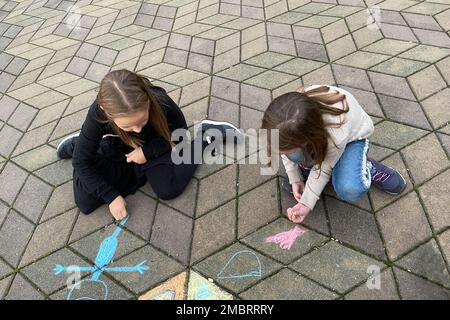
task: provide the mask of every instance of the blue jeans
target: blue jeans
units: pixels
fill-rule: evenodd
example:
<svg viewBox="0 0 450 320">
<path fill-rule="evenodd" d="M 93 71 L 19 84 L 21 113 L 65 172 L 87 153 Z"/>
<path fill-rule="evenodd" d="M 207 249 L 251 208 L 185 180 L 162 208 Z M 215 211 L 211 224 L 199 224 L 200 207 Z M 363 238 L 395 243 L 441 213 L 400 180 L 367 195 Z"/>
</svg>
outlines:
<svg viewBox="0 0 450 320">
<path fill-rule="evenodd" d="M 342 200 L 353 203 L 358 201 L 367 193 L 370 188 L 371 182 L 371 175 L 369 167 L 367 165 L 367 153 L 369 145 L 369 139 L 362 139 L 347 144 L 343 153 L 333 169 L 331 178 L 332 184 L 337 195 Z M 303 159 L 303 155 L 301 151 L 286 155 L 289 159 L 304 168 Z M 307 167 L 311 168 L 311 164 Z"/>
</svg>

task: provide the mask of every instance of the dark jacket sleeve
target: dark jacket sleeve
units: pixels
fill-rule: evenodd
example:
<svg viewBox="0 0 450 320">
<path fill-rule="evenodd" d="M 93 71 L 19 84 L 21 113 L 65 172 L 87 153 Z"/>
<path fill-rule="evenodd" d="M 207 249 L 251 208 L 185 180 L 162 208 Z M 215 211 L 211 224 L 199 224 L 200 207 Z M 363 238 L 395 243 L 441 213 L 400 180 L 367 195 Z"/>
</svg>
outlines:
<svg viewBox="0 0 450 320">
<path fill-rule="evenodd" d="M 96 170 L 95 164 L 97 152 L 104 133 L 106 124 L 100 122 L 101 116 L 98 108 L 98 101 L 96 100 L 91 106 L 84 123 L 83 123 L 79 137 L 75 146 L 72 160 L 72 164 L 83 186 L 89 194 L 92 194 L 103 199 L 108 204 L 112 202 L 120 194 L 113 186 L 109 185 L 105 179 Z"/>
<path fill-rule="evenodd" d="M 176 129 L 182 128 L 187 129 L 187 126 L 185 118 L 181 110 L 173 100 L 167 94 L 165 90 L 159 87 L 155 87 L 154 90 L 156 99 L 165 113 L 169 128 L 172 132 Z M 172 150 L 170 143 L 168 142 L 153 129 L 149 139 L 141 146 L 145 157 L 148 162 Z"/>
</svg>

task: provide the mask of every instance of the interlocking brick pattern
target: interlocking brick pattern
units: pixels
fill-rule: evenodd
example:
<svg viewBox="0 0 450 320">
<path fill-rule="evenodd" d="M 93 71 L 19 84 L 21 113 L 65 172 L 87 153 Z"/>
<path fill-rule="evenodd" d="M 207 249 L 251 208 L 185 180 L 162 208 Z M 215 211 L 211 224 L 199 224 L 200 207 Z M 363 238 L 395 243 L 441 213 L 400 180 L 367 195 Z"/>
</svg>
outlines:
<svg viewBox="0 0 450 320">
<path fill-rule="evenodd" d="M 147 185 L 128 199 L 131 217 L 122 234 L 113 266 L 125 265 L 148 259 L 151 270 L 143 275 L 109 273 L 102 276 L 108 286 L 110 299 L 134 299 L 186 271 L 198 278 L 211 278 L 224 294 L 244 299 L 399 299 L 450 298 L 450 205 L 449 198 L 450 160 L 450 108 L 450 1 L 396 0 L 82 0 L 0 1 L 0 299 L 66 299 L 65 279 L 52 275 L 54 263 L 88 265 L 94 261 L 97 246 L 115 227 L 105 205 L 87 217 L 80 213 L 73 201 L 71 161 L 56 159 L 55 148 L 62 138 L 79 130 L 103 76 L 111 70 L 125 68 L 145 75 L 167 90 L 185 113 L 189 126 L 205 118 L 229 121 L 243 128 L 258 127 L 264 109 L 272 99 L 303 84 L 334 84 L 351 91 L 377 124 L 369 155 L 399 169 L 407 177 L 408 187 L 401 196 L 393 197 L 374 189 L 361 201 L 353 205 L 340 201 L 329 187 L 302 227 L 308 231 L 287 252 L 264 240 L 270 235 L 289 230 L 292 226 L 285 216 L 285 210 L 296 202 L 279 188 L 284 172 L 276 176 L 259 176 L 259 168 L 241 164 L 200 166 L 186 192 L 175 200 L 161 202 Z M 228 274 L 249 272 L 245 255 L 226 266 L 232 255 L 243 252 L 253 252 L 259 264 L 260 275 L 238 279 L 219 277 Z M 381 269 L 381 290 L 370 290 L 366 284 L 370 264 Z"/>
</svg>

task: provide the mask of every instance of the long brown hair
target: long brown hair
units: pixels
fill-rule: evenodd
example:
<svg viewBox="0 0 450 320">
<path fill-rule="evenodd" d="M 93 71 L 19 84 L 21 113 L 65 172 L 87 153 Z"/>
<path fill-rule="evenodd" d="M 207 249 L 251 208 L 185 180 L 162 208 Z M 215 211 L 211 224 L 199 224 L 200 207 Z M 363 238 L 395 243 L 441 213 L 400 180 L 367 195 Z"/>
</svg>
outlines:
<svg viewBox="0 0 450 320">
<path fill-rule="evenodd" d="M 269 131 L 275 129 L 279 129 L 279 150 L 287 150 L 301 148 L 305 157 L 305 163 L 311 162 L 320 166 L 325 159 L 328 143 L 329 134 L 325 127 L 331 126 L 340 127 L 346 120 L 335 123 L 325 122 L 322 116 L 328 114 L 338 116 L 349 111 L 345 95 L 337 91 L 332 91 L 328 86 L 321 86 L 306 91 L 303 86 L 296 92 L 289 92 L 278 97 L 272 101 L 263 116 L 261 128 Z M 330 106 L 341 101 L 345 108 L 340 109 Z M 271 155 L 270 133 L 268 133 L 268 155 Z"/>
<path fill-rule="evenodd" d="M 149 113 L 149 122 L 154 127 L 155 131 L 172 145 L 171 138 L 171 134 L 164 111 L 150 90 L 154 87 L 146 77 L 124 69 L 109 72 L 101 81 L 99 91 L 99 104 L 102 108 L 105 119 L 102 120 L 108 123 L 113 130 L 120 138 L 123 142 L 132 147 L 136 148 L 142 145 L 144 141 L 133 135 L 121 129 L 114 123 L 113 119 L 117 117 L 126 117 L 133 113 L 147 109 Z"/>
</svg>

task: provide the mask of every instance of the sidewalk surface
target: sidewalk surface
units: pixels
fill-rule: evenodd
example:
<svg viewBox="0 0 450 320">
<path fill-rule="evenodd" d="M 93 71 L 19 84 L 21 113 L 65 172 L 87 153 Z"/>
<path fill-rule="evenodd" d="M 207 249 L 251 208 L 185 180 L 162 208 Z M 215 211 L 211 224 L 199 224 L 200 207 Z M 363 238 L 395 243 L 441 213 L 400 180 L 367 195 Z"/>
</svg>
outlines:
<svg viewBox="0 0 450 320">
<path fill-rule="evenodd" d="M 0 298 L 11 299 L 137 299 L 352 299 L 359 298 L 378 299 L 450 299 L 450 160 L 450 35 L 450 1 L 378 0 L 156 0 L 18 1 L 0 1 Z M 277 176 L 261 176 L 257 164 L 202 165 L 184 194 L 171 202 L 157 199 L 148 185 L 127 199 L 130 216 L 121 233 L 105 205 L 89 216 L 81 215 L 73 200 L 71 161 L 57 159 L 55 148 L 66 135 L 79 131 L 102 78 L 110 70 L 124 68 L 137 71 L 162 86 L 181 107 L 189 124 L 206 118 L 231 122 L 243 129 L 259 127 L 263 112 L 272 99 L 303 84 L 336 84 L 352 92 L 376 124 L 369 155 L 402 171 L 409 184 L 402 196 L 393 197 L 372 189 L 357 205 L 343 203 L 328 186 L 317 206 L 301 226 L 307 231 L 295 241 L 289 251 L 265 239 L 293 228 L 284 212 L 296 202 L 279 187 L 284 171 Z M 69 266 L 79 266 L 84 281 L 74 290 L 67 290 L 67 280 L 78 276 Z"/>
</svg>

